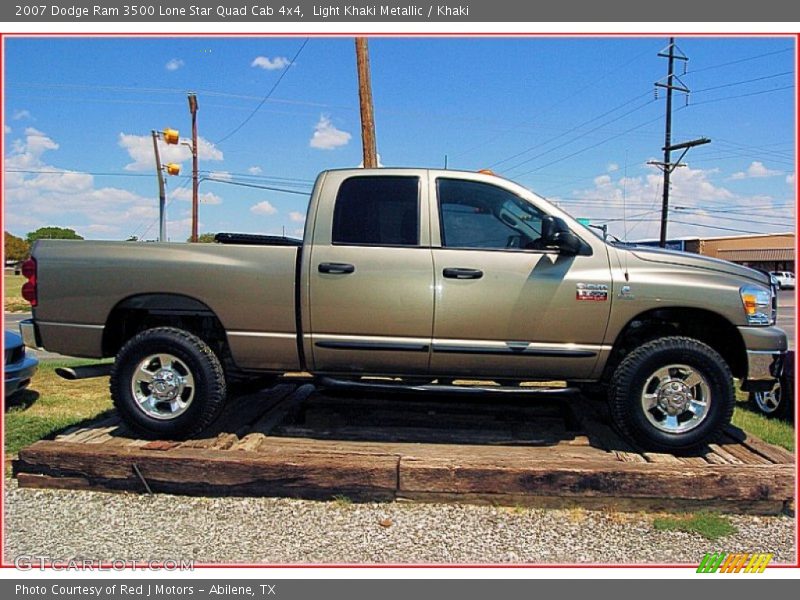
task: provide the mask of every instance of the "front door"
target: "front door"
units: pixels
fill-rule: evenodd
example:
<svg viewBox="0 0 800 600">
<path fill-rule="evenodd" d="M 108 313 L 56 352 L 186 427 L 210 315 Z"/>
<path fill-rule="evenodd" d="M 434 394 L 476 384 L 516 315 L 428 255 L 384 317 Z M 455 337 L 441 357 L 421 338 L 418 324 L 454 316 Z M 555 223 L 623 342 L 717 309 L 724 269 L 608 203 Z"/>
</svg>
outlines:
<svg viewBox="0 0 800 600">
<path fill-rule="evenodd" d="M 429 234 L 427 205 L 423 208 L 423 192 L 428 181 L 423 171 L 417 176 L 387 174 L 348 176 L 333 172 L 325 186 L 338 191 L 334 204 L 321 202 L 309 262 L 310 311 L 313 369 L 319 373 L 363 373 L 393 375 L 420 375 L 427 374 L 433 321 L 433 270 Z M 338 177 L 344 177 L 336 186 Z"/>
<path fill-rule="evenodd" d="M 567 256 L 544 246 L 541 240 L 542 210 L 510 189 L 479 178 L 474 180 L 439 176 L 431 184 L 431 194 L 436 196 L 436 206 L 431 215 L 434 228 L 438 224 L 440 246 L 433 249 L 436 303 L 430 374 L 478 377 L 552 379 L 590 377 L 601 351 L 607 351 L 602 344 L 611 304 L 611 284 L 608 257 L 603 243 L 587 244 L 587 255 Z"/>
</svg>

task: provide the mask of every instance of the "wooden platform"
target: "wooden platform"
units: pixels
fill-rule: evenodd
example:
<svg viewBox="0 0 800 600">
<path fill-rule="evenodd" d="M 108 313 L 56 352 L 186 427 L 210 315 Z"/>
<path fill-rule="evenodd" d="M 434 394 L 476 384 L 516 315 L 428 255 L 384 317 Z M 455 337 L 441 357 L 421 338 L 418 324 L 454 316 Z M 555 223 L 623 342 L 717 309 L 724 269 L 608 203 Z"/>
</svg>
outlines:
<svg viewBox="0 0 800 600">
<path fill-rule="evenodd" d="M 620 510 L 691 510 L 703 508 L 741 513 L 774 514 L 794 507 L 794 455 L 730 427 L 723 442 L 689 458 L 638 451 L 619 438 L 605 421 L 598 404 L 576 397 L 435 397 L 404 394 L 324 393 L 307 384 L 286 382 L 266 391 L 232 401 L 213 429 L 203 438 L 181 442 L 141 440 L 130 434 L 113 414 L 22 449 L 12 467 L 20 486 L 205 495 L 258 495 L 321 498 L 344 496 L 356 501 L 406 499 L 424 501 L 473 502 L 550 507 L 608 507 Z"/>
</svg>

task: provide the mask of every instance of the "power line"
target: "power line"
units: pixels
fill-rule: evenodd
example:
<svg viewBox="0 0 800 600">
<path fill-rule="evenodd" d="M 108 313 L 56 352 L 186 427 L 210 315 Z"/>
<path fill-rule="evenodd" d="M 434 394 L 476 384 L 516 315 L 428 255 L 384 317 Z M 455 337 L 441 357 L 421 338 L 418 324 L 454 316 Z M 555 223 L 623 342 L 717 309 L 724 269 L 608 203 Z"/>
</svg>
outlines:
<svg viewBox="0 0 800 600">
<path fill-rule="evenodd" d="M 246 118 L 237 126 L 227 134 L 215 142 L 215 145 L 219 145 L 234 135 L 239 131 L 250 121 L 266 102 L 277 88 L 289 70 L 295 63 L 297 59 L 308 43 L 310 38 L 305 38 L 301 45 L 290 62 L 284 68 L 280 75 L 266 95 Z"/>
<path fill-rule="evenodd" d="M 289 189 L 270 186 L 260 185 L 238 181 L 208 177 L 204 177 L 202 181 L 209 181 L 217 183 L 226 184 L 259 189 L 263 189 L 277 192 L 305 196 L 310 196 L 310 192 L 305 192 Z"/>
<path fill-rule="evenodd" d="M 689 75 L 725 67 L 766 57 L 788 52 L 792 52 L 794 50 L 792 47 L 769 52 L 736 60 L 726 62 L 708 66 L 699 69 L 688 71 L 685 75 Z"/>
<path fill-rule="evenodd" d="M 775 78 L 789 75 L 793 75 L 793 71 L 787 71 L 785 72 L 777 73 L 760 77 L 724 84 L 693 90 L 694 94 L 710 91 L 718 89 L 727 88 L 746 84 Z"/>
</svg>

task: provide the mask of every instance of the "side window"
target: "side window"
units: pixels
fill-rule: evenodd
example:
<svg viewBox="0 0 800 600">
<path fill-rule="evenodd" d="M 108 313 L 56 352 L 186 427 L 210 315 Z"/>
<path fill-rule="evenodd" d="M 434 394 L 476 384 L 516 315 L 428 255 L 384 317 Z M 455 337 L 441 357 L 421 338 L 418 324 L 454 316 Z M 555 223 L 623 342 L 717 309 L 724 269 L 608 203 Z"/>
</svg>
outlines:
<svg viewBox="0 0 800 600">
<path fill-rule="evenodd" d="M 333 244 L 352 245 L 403 246 L 417 246 L 419 242 L 419 178 L 404 176 L 358 176 L 349 178 L 342 183 L 338 192 L 334 209 L 332 239 Z"/>
<path fill-rule="evenodd" d="M 443 247 L 458 248 L 515 249 L 545 249 L 540 240 L 543 212 L 514 194 L 496 186 L 481 182 L 443 178 L 436 180 L 442 243 Z"/>
</svg>

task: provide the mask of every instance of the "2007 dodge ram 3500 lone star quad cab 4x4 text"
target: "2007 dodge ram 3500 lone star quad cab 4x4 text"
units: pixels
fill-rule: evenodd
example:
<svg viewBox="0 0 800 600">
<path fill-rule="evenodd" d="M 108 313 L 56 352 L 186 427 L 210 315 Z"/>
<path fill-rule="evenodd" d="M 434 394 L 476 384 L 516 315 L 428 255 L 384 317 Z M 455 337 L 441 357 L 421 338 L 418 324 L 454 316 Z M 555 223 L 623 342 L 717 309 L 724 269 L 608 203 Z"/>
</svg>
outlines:
<svg viewBox="0 0 800 600">
<path fill-rule="evenodd" d="M 392 376 L 414 382 L 466 378 L 506 381 L 563 380 L 593 393 L 605 392 L 616 426 L 646 449 L 686 452 L 712 440 L 730 420 L 734 406 L 734 376 L 745 389 L 769 389 L 781 371 L 787 344 L 785 332 L 775 327 L 776 297 L 767 274 L 731 263 L 678 252 L 608 242 L 547 201 L 511 181 L 490 174 L 440 170 L 383 168 L 325 171 L 314 184 L 303 240 L 225 234 L 214 244 L 38 241 L 26 266 L 24 294 L 33 304 L 33 318 L 20 326 L 28 344 L 64 354 L 95 358 L 116 356 L 109 380 L 114 403 L 128 424 L 146 436 L 187 437 L 202 431 L 220 414 L 231 382 L 302 369 L 320 377 Z"/>
</svg>

